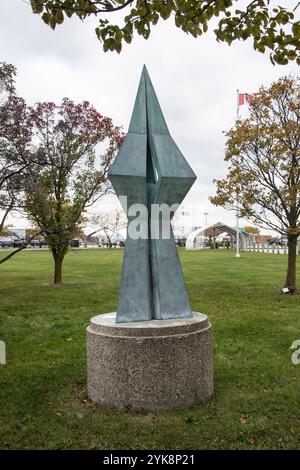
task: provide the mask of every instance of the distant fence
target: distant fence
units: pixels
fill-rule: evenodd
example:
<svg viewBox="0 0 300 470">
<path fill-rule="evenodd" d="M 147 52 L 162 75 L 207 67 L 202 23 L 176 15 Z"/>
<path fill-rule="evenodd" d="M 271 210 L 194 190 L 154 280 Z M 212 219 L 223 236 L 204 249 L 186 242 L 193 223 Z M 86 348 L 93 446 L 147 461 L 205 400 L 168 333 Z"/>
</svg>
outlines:
<svg viewBox="0 0 300 470">
<path fill-rule="evenodd" d="M 257 243 L 249 241 L 242 249 L 249 251 L 260 253 L 282 254 L 288 254 L 288 246 L 286 245 L 273 244 L 265 243 Z M 300 255 L 300 241 L 298 241 L 297 246 L 297 254 Z"/>
<path fill-rule="evenodd" d="M 240 245 L 240 250 L 254 252 L 259 253 L 282 254 L 288 254 L 288 245 L 270 244 L 268 242 L 260 243 L 256 243 L 249 240 L 244 240 Z M 226 244 L 226 242 L 221 242 L 216 248 L 227 249 L 231 248 L 236 249 L 236 245 L 232 246 L 232 244 Z M 297 246 L 297 254 L 300 255 L 300 241 L 298 241 Z M 209 248 L 208 246 L 204 248 Z"/>
</svg>

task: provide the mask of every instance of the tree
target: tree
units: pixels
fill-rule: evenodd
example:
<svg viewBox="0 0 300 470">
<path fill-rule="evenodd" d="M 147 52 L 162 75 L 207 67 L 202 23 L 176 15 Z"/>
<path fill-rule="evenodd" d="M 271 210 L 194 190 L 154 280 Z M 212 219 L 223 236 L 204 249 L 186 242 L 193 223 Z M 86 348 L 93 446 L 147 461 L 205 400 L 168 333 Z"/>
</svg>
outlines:
<svg viewBox="0 0 300 470">
<path fill-rule="evenodd" d="M 94 229 L 85 237 L 85 247 L 87 247 L 87 243 L 90 238 L 94 235 L 100 232 L 104 232 L 107 239 L 110 245 L 112 244 L 112 237 L 116 235 L 120 236 L 120 231 L 127 226 L 127 220 L 124 214 L 124 212 L 117 209 L 109 211 L 101 211 L 92 215 L 88 220 L 88 225 Z"/>
<path fill-rule="evenodd" d="M 172 217 L 171 224 L 174 235 L 178 237 L 180 236 L 184 238 L 186 220 L 185 219 L 186 216 L 189 216 L 189 213 L 184 206 L 181 206 L 181 209 L 176 211 L 174 216 Z"/>
<path fill-rule="evenodd" d="M 296 292 L 296 260 L 297 238 L 300 234 L 300 134 L 299 130 L 300 122 L 300 78 L 284 77 L 267 88 L 262 87 L 256 98 L 251 101 L 248 119 L 237 121 L 235 126 L 226 134 L 227 138 L 225 160 L 229 165 L 227 177 L 216 181 L 216 196 L 211 198 L 211 202 L 216 205 L 220 205 L 230 209 L 234 207 L 236 195 L 239 202 L 241 216 L 246 217 L 261 228 L 267 227 L 287 237 L 289 250 L 288 257 L 288 265 L 285 285 L 292 293 Z"/>
<path fill-rule="evenodd" d="M 15 94 L 15 82 L 16 70 L 15 66 L 12 65 L 5 62 L 0 62 L 0 104 L 4 98 L 5 100 L 5 95 L 9 94 L 11 95 Z"/>
<path fill-rule="evenodd" d="M 4 134 L 8 124 L 7 114 L 4 110 L 3 104 L 7 100 L 8 96 L 14 95 L 15 91 L 15 85 L 14 78 L 16 74 L 16 70 L 14 66 L 5 62 L 0 62 L 0 208 L 3 212 L 0 219 L 0 232 L 4 231 L 4 226 L 9 213 L 14 203 L 7 193 L 7 182 L 10 176 L 10 172 L 8 171 L 6 158 L 7 154 L 6 150 L 7 146 L 6 138 Z"/>
<path fill-rule="evenodd" d="M 252 37 L 254 49 L 263 53 L 267 49 L 271 50 L 270 57 L 273 63 L 285 64 L 296 59 L 300 63 L 299 51 L 300 47 L 300 22 L 295 20 L 295 13 L 299 5 L 298 0 L 291 0 L 288 8 L 278 5 L 272 0 L 248 0 L 245 8 L 238 6 L 236 0 L 30 0 L 33 12 L 41 15 L 44 22 L 54 29 L 64 21 L 65 17 L 77 16 L 82 20 L 92 15 L 99 17 L 99 25 L 96 29 L 97 38 L 103 43 L 103 51 L 114 50 L 121 52 L 123 41 L 130 43 L 135 32 L 147 39 L 151 32 L 151 28 L 157 24 L 159 20 L 166 20 L 172 15 L 176 26 L 186 33 L 198 37 L 208 30 L 208 25 L 214 17 L 220 17 L 217 27 L 214 31 L 218 41 L 230 44 L 235 40 L 245 40 Z M 124 9 L 124 17 L 122 27 L 108 20 L 107 15 Z"/>
<path fill-rule="evenodd" d="M 0 231 L 0 236 L 10 236 L 11 234 L 12 225 L 10 224 L 3 226 L 1 230 Z"/>
<path fill-rule="evenodd" d="M 17 208 L 22 185 L 22 179 L 24 175 L 24 171 L 31 163 L 30 149 L 31 139 L 31 125 L 27 107 L 25 101 L 20 97 L 15 94 L 14 78 L 16 74 L 16 70 L 13 65 L 2 62 L 0 65 L 0 209 L 2 212 L 0 219 L 0 232 L 2 229 L 11 211 Z"/>
<path fill-rule="evenodd" d="M 244 229 L 245 232 L 249 234 L 257 235 L 261 232 L 260 231 L 258 227 L 249 226 L 245 226 Z"/>
<path fill-rule="evenodd" d="M 30 148 L 31 142 L 31 133 L 32 131 L 27 106 L 24 100 L 20 97 L 12 95 L 0 107 L 0 210 L 2 210 L 2 215 L 0 218 L 0 230 L 4 225 L 9 214 L 19 206 L 19 200 L 22 190 L 22 181 L 24 177 L 25 171 L 31 164 L 31 152 Z"/>
<path fill-rule="evenodd" d="M 123 134 L 119 127 L 114 126 L 111 119 L 103 116 L 90 104 L 86 101 L 80 104 L 75 104 L 66 97 L 59 106 L 51 102 L 39 103 L 30 109 L 33 128 L 33 142 L 35 142 L 35 164 L 29 168 L 25 191 L 26 193 L 25 208 L 34 224 L 38 227 L 52 251 L 55 266 L 54 283 L 59 285 L 62 281 L 62 264 L 69 247 L 70 240 L 74 237 L 83 221 L 83 215 L 85 210 L 105 194 L 107 187 L 107 172 L 118 148 L 122 144 Z M 95 147 L 100 143 L 107 148 L 97 159 Z"/>
</svg>

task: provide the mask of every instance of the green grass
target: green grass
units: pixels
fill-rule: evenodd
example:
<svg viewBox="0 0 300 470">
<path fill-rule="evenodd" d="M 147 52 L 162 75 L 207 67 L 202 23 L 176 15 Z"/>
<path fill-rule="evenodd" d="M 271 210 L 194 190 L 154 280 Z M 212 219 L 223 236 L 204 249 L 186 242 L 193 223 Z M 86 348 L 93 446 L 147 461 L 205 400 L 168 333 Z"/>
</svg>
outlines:
<svg viewBox="0 0 300 470">
<path fill-rule="evenodd" d="M 115 310 L 117 303 L 122 251 L 114 250 L 74 250 L 67 255 L 64 264 L 64 286 L 55 289 L 51 284 L 52 260 L 49 251 L 28 251 L 18 255 L 0 267 L 0 339 L 7 343 L 7 365 L 0 365 L 0 448 L 81 449 L 260 449 L 269 448 L 284 449 L 300 447 L 300 367 L 292 364 L 290 346 L 295 339 L 300 339 L 300 296 L 280 296 L 279 291 L 284 279 L 287 257 L 282 255 L 247 253 L 237 260 L 231 251 L 181 251 L 180 256 L 193 309 L 207 314 L 213 326 L 215 395 L 211 400 L 191 409 L 154 413 L 119 412 L 93 405 L 86 399 L 86 353 L 85 330 L 91 316 Z"/>
</svg>

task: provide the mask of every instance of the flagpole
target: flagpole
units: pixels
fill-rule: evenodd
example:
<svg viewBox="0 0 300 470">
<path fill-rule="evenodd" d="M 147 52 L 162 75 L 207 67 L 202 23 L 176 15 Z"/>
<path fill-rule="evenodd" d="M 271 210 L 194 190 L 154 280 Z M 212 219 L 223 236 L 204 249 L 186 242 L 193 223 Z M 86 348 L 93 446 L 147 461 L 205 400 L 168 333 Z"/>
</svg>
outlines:
<svg viewBox="0 0 300 470">
<path fill-rule="evenodd" d="M 235 257 L 238 258 L 240 258 L 239 245 L 239 212 L 238 213 L 239 208 L 238 193 L 236 193 L 236 253 Z M 240 120 L 239 119 L 239 89 L 237 89 L 237 110 L 236 121 Z"/>
<path fill-rule="evenodd" d="M 236 253 L 235 257 L 238 258 L 240 258 L 240 249 L 239 229 L 239 211 L 238 213 L 239 208 L 238 193 L 237 194 L 236 204 L 237 202 L 236 210 L 237 208 L 236 217 Z"/>
</svg>

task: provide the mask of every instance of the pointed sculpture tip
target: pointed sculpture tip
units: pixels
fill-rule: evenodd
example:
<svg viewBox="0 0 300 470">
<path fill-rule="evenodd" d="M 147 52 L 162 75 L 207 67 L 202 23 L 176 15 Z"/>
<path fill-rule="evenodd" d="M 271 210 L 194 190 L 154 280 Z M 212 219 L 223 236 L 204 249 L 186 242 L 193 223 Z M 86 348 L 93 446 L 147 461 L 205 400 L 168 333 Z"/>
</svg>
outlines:
<svg viewBox="0 0 300 470">
<path fill-rule="evenodd" d="M 146 66 L 144 63 L 142 70 L 142 76 L 149 76 L 149 74 Z"/>
</svg>

